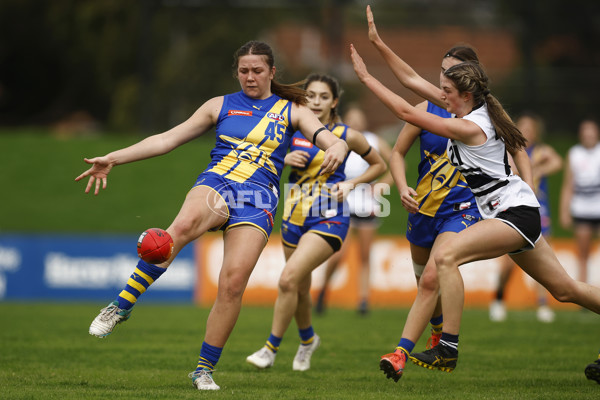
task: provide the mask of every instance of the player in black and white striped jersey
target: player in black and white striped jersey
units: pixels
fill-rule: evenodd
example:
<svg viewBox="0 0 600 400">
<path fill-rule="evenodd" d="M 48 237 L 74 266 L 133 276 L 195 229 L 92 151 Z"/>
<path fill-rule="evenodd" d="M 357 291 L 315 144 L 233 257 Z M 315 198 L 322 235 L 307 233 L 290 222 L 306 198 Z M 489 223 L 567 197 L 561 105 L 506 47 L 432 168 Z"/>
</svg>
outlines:
<svg viewBox="0 0 600 400">
<path fill-rule="evenodd" d="M 442 118 L 414 107 L 382 84 L 370 74 L 355 48 L 351 44 L 351 56 L 357 76 L 382 102 L 400 118 L 412 124 L 449 139 L 448 154 L 453 164 L 462 172 L 474 195 L 480 212 L 484 219 L 457 234 L 435 252 L 434 257 L 439 277 L 444 315 L 444 325 L 440 345 L 424 352 L 410 355 L 411 360 L 421 366 L 450 372 L 455 368 L 458 357 L 458 337 L 464 301 L 464 285 L 458 266 L 477 260 L 493 258 L 508 253 L 523 270 L 540 283 L 559 301 L 575 303 L 600 314 L 600 289 L 572 279 L 566 272 L 541 234 L 539 204 L 533 191 L 531 166 L 525 149 L 526 141 L 496 98 L 489 92 L 487 75 L 478 63 L 464 62 L 448 68 L 441 77 L 442 99 L 448 110 L 458 118 Z M 507 151 L 511 154 L 521 176 L 513 175 L 508 161 Z"/>
<path fill-rule="evenodd" d="M 575 241 L 577 245 L 577 256 L 579 271 L 579 280 L 587 282 L 588 272 L 588 263 L 594 237 L 600 235 L 600 190 L 600 128 L 597 121 L 590 119 L 584 119 L 579 125 L 578 137 L 580 142 L 569 149 L 561 191 L 560 208 L 560 221 L 562 226 L 567 229 L 573 229 Z"/>
</svg>

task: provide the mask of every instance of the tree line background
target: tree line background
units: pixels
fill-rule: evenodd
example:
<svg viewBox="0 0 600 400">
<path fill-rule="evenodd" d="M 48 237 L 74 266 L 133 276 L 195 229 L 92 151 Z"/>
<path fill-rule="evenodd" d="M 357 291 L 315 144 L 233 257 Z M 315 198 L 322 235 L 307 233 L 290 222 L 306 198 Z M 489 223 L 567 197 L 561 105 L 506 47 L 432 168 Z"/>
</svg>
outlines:
<svg viewBox="0 0 600 400">
<path fill-rule="evenodd" d="M 600 2 L 593 0 L 482 0 L 475 2 L 464 0 L 374 0 L 369 2 L 358 0 L 261 0 L 129 0 L 3 0 L 0 4 L 0 126 L 52 126 L 71 119 L 82 119 L 100 131 L 147 133 L 163 130 L 187 118 L 205 99 L 240 89 L 231 72 L 232 53 L 247 40 L 268 38 L 276 27 L 288 24 L 303 24 L 319 30 L 332 44 L 339 40 L 344 30 L 361 29 L 366 37 L 365 5 L 370 3 L 375 10 L 378 28 L 389 30 L 399 27 L 476 26 L 482 29 L 508 29 L 514 36 L 520 51 L 520 62 L 494 90 L 508 108 L 533 110 L 544 116 L 550 134 L 567 131 L 574 134 L 580 118 L 598 115 L 598 90 L 600 83 Z M 303 79 L 305 70 L 275 59 L 284 83 Z M 360 86 L 355 79 L 342 82 L 352 102 L 360 99 Z M 333 60 L 325 72 L 336 71 Z"/>
</svg>

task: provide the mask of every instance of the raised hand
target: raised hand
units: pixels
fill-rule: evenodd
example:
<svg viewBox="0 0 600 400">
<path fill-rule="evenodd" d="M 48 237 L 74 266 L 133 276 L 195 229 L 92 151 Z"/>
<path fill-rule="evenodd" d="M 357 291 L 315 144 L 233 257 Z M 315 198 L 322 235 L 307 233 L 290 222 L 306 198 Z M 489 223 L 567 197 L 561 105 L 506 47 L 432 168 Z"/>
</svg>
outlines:
<svg viewBox="0 0 600 400">
<path fill-rule="evenodd" d="M 104 157 L 97 157 L 90 159 L 85 158 L 84 161 L 89 164 L 92 164 L 92 167 L 74 179 L 77 181 L 89 176 L 89 179 L 84 193 L 89 193 L 95 182 L 94 195 L 98 195 L 100 189 L 100 185 L 102 182 L 102 189 L 106 189 L 107 185 L 107 176 L 113 166 L 105 155 Z"/>
<path fill-rule="evenodd" d="M 367 68 L 362 58 L 358 53 L 352 44 L 350 44 L 351 58 L 355 72 L 360 81 L 364 83 L 364 81 L 369 75 Z"/>
<path fill-rule="evenodd" d="M 366 9 L 366 12 L 368 24 L 368 36 L 370 41 L 375 44 L 376 42 L 380 42 L 381 40 L 380 36 L 378 34 L 373 15 L 369 4 Z"/>
</svg>

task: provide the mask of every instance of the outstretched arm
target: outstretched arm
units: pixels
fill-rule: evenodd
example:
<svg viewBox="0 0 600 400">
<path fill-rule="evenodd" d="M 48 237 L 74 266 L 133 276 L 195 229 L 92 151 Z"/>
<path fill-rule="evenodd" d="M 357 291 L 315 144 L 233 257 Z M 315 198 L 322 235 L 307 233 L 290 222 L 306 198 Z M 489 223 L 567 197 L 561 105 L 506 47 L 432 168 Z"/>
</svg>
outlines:
<svg viewBox="0 0 600 400">
<path fill-rule="evenodd" d="M 404 99 L 390 90 L 368 72 L 364 62 L 352 44 L 350 46 L 352 60 L 354 69 L 360 81 L 366 86 L 399 118 L 411 124 L 427 130 L 440 136 L 458 140 L 469 145 L 477 145 L 481 144 L 482 138 L 485 139 L 485 135 L 481 129 L 473 122 L 459 118 L 443 118 L 438 116 L 416 108 L 411 105 Z"/>
<path fill-rule="evenodd" d="M 396 54 L 389 47 L 381 38 L 378 33 L 370 6 L 367 6 L 366 10 L 368 25 L 368 35 L 371 42 L 379 52 L 401 84 L 415 93 L 427 100 L 441 107 L 446 108 L 440 98 L 441 96 L 440 89 L 420 76 L 416 71 Z"/>
<path fill-rule="evenodd" d="M 94 195 L 98 194 L 101 186 L 105 190 L 107 186 L 107 176 L 114 166 L 145 159 L 165 154 L 177 147 L 208 131 L 211 127 L 215 125 L 223 102 L 223 97 L 216 97 L 203 104 L 188 120 L 165 132 L 148 137 L 143 140 L 128 147 L 114 151 L 102 157 L 84 158 L 85 163 L 92 165 L 89 169 L 75 178 L 75 182 L 89 176 L 89 178 L 85 191 L 87 194 L 95 186 Z"/>
</svg>

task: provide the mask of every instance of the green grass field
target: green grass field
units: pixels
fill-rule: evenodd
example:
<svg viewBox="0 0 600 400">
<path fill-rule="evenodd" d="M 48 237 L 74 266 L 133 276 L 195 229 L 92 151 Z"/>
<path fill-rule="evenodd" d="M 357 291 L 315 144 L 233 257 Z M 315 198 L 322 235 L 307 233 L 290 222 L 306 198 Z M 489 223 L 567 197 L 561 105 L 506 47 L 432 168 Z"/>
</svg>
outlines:
<svg viewBox="0 0 600 400">
<path fill-rule="evenodd" d="M 399 340 L 407 310 L 374 310 L 368 318 L 360 318 L 353 311 L 333 309 L 313 322 L 324 343 L 313 358 L 311 370 L 304 373 L 292 372 L 291 365 L 298 343 L 295 328 L 288 330 L 274 368 L 260 372 L 245 363 L 245 357 L 261 347 L 268 335 L 272 316 L 272 308 L 244 308 L 215 373 L 215 380 L 223 389 L 216 393 L 197 393 L 186 376 L 195 366 L 203 337 L 208 310 L 188 305 L 160 306 L 140 303 L 131 319 L 104 341 L 87 334 L 88 326 L 103 304 L 52 304 L 0 302 L 0 399 L 188 399 L 200 397 L 247 399 L 375 399 L 397 397 L 416 399 L 599 399 L 600 386 L 585 379 L 582 369 L 597 356 L 600 319 L 593 313 L 559 311 L 555 324 L 543 325 L 536 321 L 533 311 L 512 312 L 507 323 L 492 324 L 484 310 L 465 310 L 461 335 L 459 367 L 450 374 L 407 365 L 405 376 L 398 383 L 385 379 L 378 367 L 379 355 L 392 351 Z M 163 157 L 118 167 L 110 175 L 108 189 L 97 197 L 82 194 L 86 183 L 75 183 L 73 179 L 87 168 L 81 159 L 106 153 L 137 141 L 141 137 L 108 135 L 91 138 L 58 139 L 42 131 L 0 132 L 0 187 L 4 188 L 0 210 L 0 232 L 125 233 L 139 232 L 151 226 L 167 227 L 178 210 L 187 191 L 208 162 L 214 138 L 196 140 Z M 393 214 L 383 220 L 380 233 L 404 235 L 407 217 L 394 188 L 390 200 Z M 561 178 L 559 173 L 551 181 L 553 203 L 556 207 Z M 407 170 L 416 178 L 417 154 L 411 150 Z M 562 140 L 552 143 L 563 156 L 572 141 Z M 570 234 L 556 229 L 556 237 Z M 425 337 L 417 346 L 417 351 L 424 347 Z"/>
<path fill-rule="evenodd" d="M 183 399 L 209 398 L 246 399 L 370 399 L 393 398 L 418 399 L 599 399 L 600 385 L 586 379 L 582 369 L 597 357 L 600 322 L 596 314 L 578 311 L 559 311 L 553 324 L 545 325 L 536 321 L 534 311 L 513 311 L 505 323 L 489 323 L 486 310 L 465 310 L 461 335 L 459 365 L 453 373 L 426 370 L 411 364 L 406 367 L 404 377 L 397 383 L 387 379 L 378 368 L 379 356 L 395 348 L 408 310 L 373 310 L 368 317 L 360 317 L 354 311 L 333 309 L 314 320 L 314 325 L 322 340 L 322 346 L 314 353 L 311 370 L 304 372 L 292 372 L 291 365 L 299 341 L 293 325 L 286 334 L 274 366 L 267 370 L 257 370 L 245 362 L 244 358 L 262 346 L 269 333 L 272 308 L 244 307 L 237 325 L 224 351 L 214 376 L 221 388 L 220 392 L 197 392 L 186 375 L 194 369 L 203 336 L 208 310 L 188 305 L 160 306 L 141 302 L 131 318 L 106 339 L 97 339 L 87 334 L 88 327 L 102 304 L 76 304 L 0 303 L 0 390 L 2 399 Z M 424 347 L 424 337 L 417 345 L 417 351 Z"/>
<path fill-rule="evenodd" d="M 95 137 L 63 139 L 54 137 L 46 131 L 21 129 L 12 131 L 0 131 L 0 148 L 2 152 L 0 159 L 0 187 L 4 188 L 0 210 L 0 232 L 47 232 L 138 233 L 150 227 L 167 227 L 176 215 L 186 194 L 198 175 L 210 161 L 209 153 L 214 145 L 214 134 L 208 133 L 206 137 L 195 140 L 164 156 L 116 167 L 109 176 L 107 189 L 96 197 L 84 194 L 85 182 L 74 182 L 74 178 L 88 168 L 82 158 L 104 155 L 109 152 L 132 144 L 141 139 L 141 136 L 107 134 Z M 394 186 L 389 197 L 392 214 L 382 219 L 381 234 L 405 235 L 407 212 L 402 208 L 397 190 Z M 407 169 L 409 181 L 416 182 L 418 161 L 418 146 L 414 145 L 407 157 Z M 550 177 L 551 199 L 554 216 L 558 206 L 558 195 L 562 178 L 560 173 Z M 567 138 L 560 140 L 555 139 L 552 143 L 560 154 L 564 154 L 573 141 Z M 555 237 L 570 235 L 555 224 Z M 279 207 L 276 219 L 280 220 L 283 207 Z M 289 173 L 286 168 L 283 175 L 285 180 Z M 279 224 L 276 220 L 275 232 L 279 230 Z"/>
</svg>

